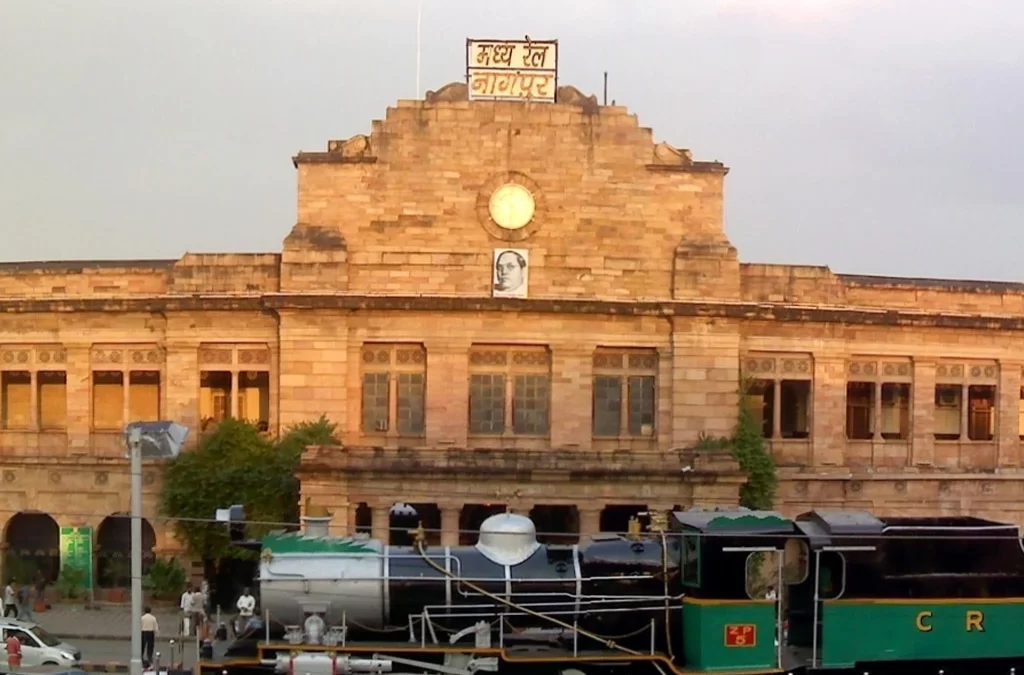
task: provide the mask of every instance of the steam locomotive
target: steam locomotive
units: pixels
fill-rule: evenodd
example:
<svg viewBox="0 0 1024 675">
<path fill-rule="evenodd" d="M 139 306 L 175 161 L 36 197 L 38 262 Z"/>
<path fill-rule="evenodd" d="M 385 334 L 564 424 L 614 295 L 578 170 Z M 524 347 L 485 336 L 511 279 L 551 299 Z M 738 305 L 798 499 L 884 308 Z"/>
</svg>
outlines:
<svg viewBox="0 0 1024 675">
<path fill-rule="evenodd" d="M 325 522 L 308 524 L 305 532 L 275 533 L 260 541 L 259 581 L 261 617 L 233 642 L 219 645 L 196 666 L 198 675 L 383 673 L 396 671 L 452 675 L 529 670 L 574 675 L 596 672 L 788 672 L 1012 673 L 1024 666 L 1024 648 L 1015 634 L 1024 612 L 1024 549 L 1017 526 L 976 519 L 880 519 L 863 512 L 810 512 L 793 520 L 774 512 L 695 509 L 652 518 L 651 531 L 598 535 L 585 545 L 541 545 L 530 518 L 507 512 L 485 520 L 475 546 L 428 547 L 421 536 L 413 547 L 389 546 L 375 539 L 327 536 Z M 768 588 L 750 586 L 768 569 Z"/>
</svg>

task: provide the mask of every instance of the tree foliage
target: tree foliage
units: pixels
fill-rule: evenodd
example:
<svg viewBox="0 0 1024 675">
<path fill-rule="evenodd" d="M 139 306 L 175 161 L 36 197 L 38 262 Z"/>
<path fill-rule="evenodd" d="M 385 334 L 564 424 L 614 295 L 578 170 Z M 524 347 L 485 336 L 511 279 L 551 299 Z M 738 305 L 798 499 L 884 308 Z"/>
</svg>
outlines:
<svg viewBox="0 0 1024 675">
<path fill-rule="evenodd" d="M 288 430 L 277 444 L 265 438 L 254 424 L 232 419 L 225 420 L 203 437 L 195 450 L 183 453 L 166 467 L 160 503 L 161 514 L 175 520 L 175 532 L 193 553 L 208 561 L 226 556 L 231 548 L 227 528 L 211 521 L 217 509 L 236 504 L 244 505 L 248 520 L 256 522 L 247 528 L 249 536 L 257 537 L 272 529 L 280 529 L 282 523 L 297 523 L 299 487 L 295 474 L 305 445 L 336 444 L 335 427 L 324 416 L 315 421 L 300 424 Z"/>
<path fill-rule="evenodd" d="M 746 482 L 740 489 L 740 506 L 756 510 L 765 510 L 773 508 L 777 486 L 777 479 L 774 461 L 763 439 L 761 424 L 755 415 L 748 397 L 750 382 L 742 382 L 739 392 L 739 407 L 737 424 L 731 437 L 715 437 L 702 434 L 696 447 L 703 450 L 730 450 L 742 470 L 747 476 Z"/>
<path fill-rule="evenodd" d="M 744 383 L 739 392 L 739 415 L 732 441 L 732 452 L 740 467 L 747 475 L 747 480 L 740 490 L 740 504 L 751 509 L 771 509 L 774 503 L 777 486 L 777 479 L 774 462 L 763 438 L 761 423 L 756 417 L 747 395 L 749 391 L 748 383 Z"/>
</svg>

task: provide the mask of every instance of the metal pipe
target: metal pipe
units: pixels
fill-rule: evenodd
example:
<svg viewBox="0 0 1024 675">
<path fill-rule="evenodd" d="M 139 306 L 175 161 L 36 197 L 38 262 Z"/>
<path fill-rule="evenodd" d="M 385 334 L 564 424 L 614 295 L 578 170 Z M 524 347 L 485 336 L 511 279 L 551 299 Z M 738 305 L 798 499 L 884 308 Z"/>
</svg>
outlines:
<svg viewBox="0 0 1024 675">
<path fill-rule="evenodd" d="M 812 669 L 817 668 L 818 652 L 818 620 L 820 596 L 819 592 L 820 584 L 820 565 L 821 551 L 815 551 L 815 567 L 813 620 L 812 623 Z"/>
<path fill-rule="evenodd" d="M 782 668 L 782 655 L 784 634 L 783 631 L 783 591 L 785 588 L 783 576 L 784 570 L 784 550 L 777 553 L 777 565 L 776 604 L 776 631 L 777 653 L 777 667 Z"/>
<path fill-rule="evenodd" d="M 142 478 L 141 431 L 136 428 L 131 430 L 129 440 L 130 469 L 131 477 L 131 604 L 132 608 L 131 627 L 131 650 L 129 666 L 130 675 L 143 675 L 142 656 L 142 624 L 141 620 L 143 607 L 142 582 Z"/>
</svg>

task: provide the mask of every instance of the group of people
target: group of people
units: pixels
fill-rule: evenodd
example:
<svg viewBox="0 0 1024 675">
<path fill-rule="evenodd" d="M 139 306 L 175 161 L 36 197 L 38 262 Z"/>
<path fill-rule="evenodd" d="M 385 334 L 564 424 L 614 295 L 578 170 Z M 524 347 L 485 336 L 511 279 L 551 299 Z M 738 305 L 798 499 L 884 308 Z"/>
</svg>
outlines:
<svg viewBox="0 0 1024 675">
<path fill-rule="evenodd" d="M 188 636 L 198 636 L 205 640 L 209 638 L 209 625 L 207 609 L 209 593 L 209 586 L 205 582 L 198 588 L 188 585 L 180 598 L 181 621 L 179 635 Z M 141 619 L 142 643 L 142 656 L 144 664 L 151 665 L 154 657 L 156 640 L 160 632 L 158 620 L 147 605 Z M 234 630 L 236 635 L 242 632 L 255 615 L 257 601 L 246 587 L 236 601 L 237 615 Z"/>
<path fill-rule="evenodd" d="M 11 617 L 28 621 L 33 621 L 33 607 L 37 599 L 42 595 L 45 586 L 39 578 L 33 583 L 19 584 L 16 579 L 10 579 L 3 591 L 3 618 Z"/>
<path fill-rule="evenodd" d="M 199 588 L 188 586 L 182 594 L 180 601 L 180 608 L 182 616 L 182 635 L 197 635 L 203 637 L 209 637 L 209 618 L 208 614 L 209 598 L 209 587 L 205 580 Z M 236 601 L 237 616 L 233 631 L 237 634 L 243 631 L 255 615 L 256 607 L 256 600 L 247 586 Z"/>
</svg>

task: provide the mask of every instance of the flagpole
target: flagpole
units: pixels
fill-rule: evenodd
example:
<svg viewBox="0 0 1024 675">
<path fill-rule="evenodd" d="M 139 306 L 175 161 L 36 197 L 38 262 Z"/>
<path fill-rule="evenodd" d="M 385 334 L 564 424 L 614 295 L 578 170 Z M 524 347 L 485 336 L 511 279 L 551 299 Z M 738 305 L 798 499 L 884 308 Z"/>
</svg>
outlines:
<svg viewBox="0 0 1024 675">
<path fill-rule="evenodd" d="M 421 74 L 422 19 L 423 7 L 423 0 L 418 0 L 417 5 L 416 40 L 416 87 L 415 98 L 419 99 L 422 94 L 420 86 Z"/>
</svg>

